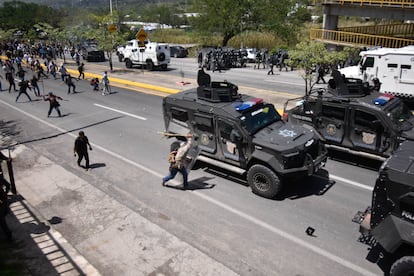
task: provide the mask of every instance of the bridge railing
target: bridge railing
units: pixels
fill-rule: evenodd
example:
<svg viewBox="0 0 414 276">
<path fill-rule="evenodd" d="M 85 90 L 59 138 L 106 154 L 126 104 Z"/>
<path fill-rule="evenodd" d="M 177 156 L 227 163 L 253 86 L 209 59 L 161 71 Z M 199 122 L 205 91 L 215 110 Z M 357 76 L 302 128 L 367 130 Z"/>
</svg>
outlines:
<svg viewBox="0 0 414 276">
<path fill-rule="evenodd" d="M 310 39 L 314 40 L 318 40 L 325 43 L 335 44 L 339 45 L 365 47 L 379 46 L 391 48 L 398 48 L 410 45 L 414 45 L 414 39 L 408 39 L 391 37 L 376 35 L 364 34 L 352 32 L 348 32 L 331 30 L 319 29 L 310 29 Z"/>
<path fill-rule="evenodd" d="M 338 31 L 357 33 L 376 35 L 394 36 L 394 37 L 398 36 L 404 38 L 414 38 L 414 23 L 405 23 L 403 24 L 385 24 L 381 25 L 363 26 L 358 26 L 342 27 L 338 28 Z"/>
<path fill-rule="evenodd" d="M 369 5 L 383 6 L 404 7 L 414 7 L 414 1 L 412 0 L 314 0 L 314 4 L 318 3 L 333 4 L 331 3 L 340 4 L 350 4 Z"/>
</svg>

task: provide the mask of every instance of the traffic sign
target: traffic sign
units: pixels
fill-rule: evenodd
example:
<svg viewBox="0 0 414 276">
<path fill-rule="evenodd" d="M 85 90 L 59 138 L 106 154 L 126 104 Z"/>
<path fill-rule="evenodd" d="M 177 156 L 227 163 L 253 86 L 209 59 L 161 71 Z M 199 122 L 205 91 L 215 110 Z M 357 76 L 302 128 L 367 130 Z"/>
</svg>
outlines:
<svg viewBox="0 0 414 276">
<path fill-rule="evenodd" d="M 117 31 L 117 25 L 115 24 L 112 24 L 108 25 L 108 31 L 111 33 L 113 33 Z"/>
<path fill-rule="evenodd" d="M 146 40 L 147 36 L 147 33 L 146 32 L 142 27 L 136 35 L 136 37 L 140 42 L 144 42 Z"/>
</svg>

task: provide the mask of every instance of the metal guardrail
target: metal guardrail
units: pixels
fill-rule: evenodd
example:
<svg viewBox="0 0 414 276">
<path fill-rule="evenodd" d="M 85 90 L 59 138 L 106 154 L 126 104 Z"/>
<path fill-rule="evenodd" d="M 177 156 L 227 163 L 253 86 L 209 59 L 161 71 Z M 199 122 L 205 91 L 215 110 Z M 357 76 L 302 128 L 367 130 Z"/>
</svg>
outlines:
<svg viewBox="0 0 414 276">
<path fill-rule="evenodd" d="M 405 23 L 403 24 L 389 24 L 379 25 L 365 26 L 361 26 L 341 27 L 337 29 L 338 31 L 347 32 L 366 34 L 376 35 L 389 36 L 405 38 L 414 38 L 414 23 Z"/>
<path fill-rule="evenodd" d="M 365 47 L 380 46 L 390 48 L 398 48 L 410 45 L 414 45 L 414 39 L 407 39 L 391 37 L 376 35 L 364 34 L 352 32 L 336 31 L 332 30 L 318 29 L 310 29 L 310 39 L 320 41 L 326 43 L 348 46 L 356 46 Z"/>
<path fill-rule="evenodd" d="M 358 4 L 362 6 L 363 5 L 374 5 L 382 7 L 414 7 L 414 1 L 412 0 L 315 0 L 314 3 L 335 4 Z"/>
</svg>

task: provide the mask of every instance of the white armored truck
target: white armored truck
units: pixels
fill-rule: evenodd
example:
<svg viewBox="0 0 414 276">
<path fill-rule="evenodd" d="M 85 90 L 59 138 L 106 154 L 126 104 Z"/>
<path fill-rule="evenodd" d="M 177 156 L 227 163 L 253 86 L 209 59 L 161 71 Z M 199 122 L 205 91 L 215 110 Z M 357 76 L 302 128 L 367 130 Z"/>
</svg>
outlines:
<svg viewBox="0 0 414 276">
<path fill-rule="evenodd" d="M 159 69 L 166 70 L 170 61 L 170 48 L 168 44 L 147 41 L 141 45 L 137 39 L 128 41 L 128 42 L 122 50 L 121 54 L 127 68 L 131 68 L 135 66 L 143 67 L 149 70 Z"/>
<path fill-rule="evenodd" d="M 377 78 L 381 84 L 380 90 L 379 92 L 391 94 L 401 97 L 414 99 L 414 45 L 401 48 L 380 48 L 372 50 L 363 51 L 359 54 L 361 58 L 359 64 L 355 66 L 346 67 L 339 70 L 347 78 L 361 79 L 363 81 L 371 81 L 375 78 Z"/>
</svg>

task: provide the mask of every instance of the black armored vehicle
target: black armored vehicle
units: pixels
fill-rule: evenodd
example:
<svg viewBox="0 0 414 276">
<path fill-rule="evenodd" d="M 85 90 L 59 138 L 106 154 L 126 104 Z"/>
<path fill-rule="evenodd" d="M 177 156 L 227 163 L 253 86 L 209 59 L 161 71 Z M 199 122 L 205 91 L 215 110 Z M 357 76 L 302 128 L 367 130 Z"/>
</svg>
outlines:
<svg viewBox="0 0 414 276">
<path fill-rule="evenodd" d="M 414 116 L 402 100 L 392 95 L 379 93 L 356 80 L 349 79 L 343 80 L 337 76 L 329 81 L 331 86 L 326 89 L 318 89 L 303 97 L 289 100 L 285 103 L 283 118 L 292 123 L 308 124 L 318 130 L 325 140 L 328 148 L 332 148 L 376 159 L 383 160 L 390 155 L 403 140 L 414 140 Z"/>
<path fill-rule="evenodd" d="M 399 276 L 414 275 L 414 141 L 405 141 L 400 146 L 383 164 L 380 171 L 373 191 L 371 206 L 364 211 L 356 214 L 353 221 L 361 225 L 359 229 L 361 235 L 359 241 L 370 245 L 371 249 L 368 256 L 369 260 L 378 264 L 386 275 Z"/>
<path fill-rule="evenodd" d="M 246 176 L 249 185 L 254 193 L 267 198 L 273 198 L 278 194 L 282 187 L 283 180 L 289 176 L 308 176 L 313 174 L 326 162 L 327 152 L 319 134 L 311 127 L 305 127 L 284 122 L 272 104 L 266 103 L 261 99 L 238 93 L 238 86 L 228 82 L 209 82 L 209 76 L 207 81 L 199 81 L 199 87 L 168 96 L 163 101 L 163 111 L 166 131 L 171 131 L 175 124 L 190 130 L 199 137 L 198 146 L 201 152 L 197 160 Z"/>
</svg>

